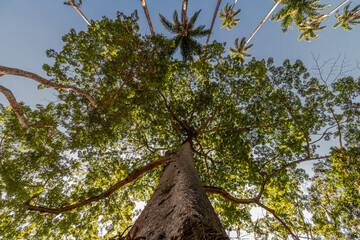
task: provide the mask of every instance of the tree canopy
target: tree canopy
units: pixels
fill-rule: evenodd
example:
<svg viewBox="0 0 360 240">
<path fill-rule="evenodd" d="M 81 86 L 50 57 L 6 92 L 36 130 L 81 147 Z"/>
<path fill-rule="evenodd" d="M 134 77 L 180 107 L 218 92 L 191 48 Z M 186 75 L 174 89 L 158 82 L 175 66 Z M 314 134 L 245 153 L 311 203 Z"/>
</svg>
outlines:
<svg viewBox="0 0 360 240">
<path fill-rule="evenodd" d="M 10 106 L 1 105 L 0 120 L 0 231 L 5 239 L 109 239 L 126 231 L 136 214 L 135 201 L 147 201 L 160 179 L 162 171 L 158 166 L 167 161 L 166 152 L 176 152 L 180 145 L 187 141 L 191 142 L 195 165 L 205 190 L 226 229 L 239 229 L 264 237 L 270 234 L 280 239 L 304 237 L 308 239 L 360 239 L 360 193 L 359 189 L 360 169 L 360 101 L 360 79 L 340 74 L 332 80 L 323 75 L 321 64 L 317 66 L 318 76 L 311 76 L 301 61 L 291 62 L 287 60 L 277 67 L 271 58 L 259 60 L 253 58 L 245 62 L 241 57 L 248 56 L 239 49 L 237 56 L 228 55 L 225 43 L 214 42 L 207 45 L 199 60 L 181 61 L 173 57 L 174 41 L 161 35 L 144 36 L 140 34 L 136 12 L 129 17 L 119 12 L 116 19 L 103 18 L 99 21 L 91 21 L 87 31 L 71 31 L 63 37 L 64 45 L 61 51 L 49 50 L 46 55 L 55 63 L 43 67 L 51 80 L 23 70 L 0 66 L 0 74 L 22 76 L 38 82 L 40 88 L 56 88 L 57 101 L 34 108 L 16 100 L 10 89 L 0 86 L 0 90 L 8 99 Z M 314 175 L 310 176 L 297 164 L 310 161 L 315 162 Z M 255 205 L 267 212 L 254 221 L 250 212 Z M 284 14 L 285 18 L 294 17 L 297 21 L 308 16 L 299 11 L 298 15 Z M 328 152 L 321 151 L 320 143 L 326 141 L 330 147 Z M 244 38 L 236 48 L 249 49 Z M 318 15 L 305 9 L 310 19 Z M 310 5 L 319 8 L 316 1 L 309 1 Z M 349 15 L 346 8 L 343 15 Z"/>
</svg>

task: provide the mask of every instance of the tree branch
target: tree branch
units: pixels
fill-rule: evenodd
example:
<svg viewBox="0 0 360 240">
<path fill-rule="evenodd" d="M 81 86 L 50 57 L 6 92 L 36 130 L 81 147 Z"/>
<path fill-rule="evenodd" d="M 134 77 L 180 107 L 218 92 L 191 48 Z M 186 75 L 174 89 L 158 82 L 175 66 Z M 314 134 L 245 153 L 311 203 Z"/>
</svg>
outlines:
<svg viewBox="0 0 360 240">
<path fill-rule="evenodd" d="M 268 207 L 261 203 L 260 202 L 259 200 L 255 198 L 251 199 L 239 199 L 232 196 L 221 188 L 209 186 L 204 186 L 205 191 L 208 193 L 214 194 L 218 194 L 225 198 L 225 199 L 234 203 L 241 204 L 250 204 L 254 203 L 260 207 L 271 213 L 274 217 L 276 219 L 279 221 L 292 236 L 294 239 L 299 240 L 299 239 L 291 230 L 283 220 L 276 214 L 274 210 Z"/>
<path fill-rule="evenodd" d="M 205 193 L 206 192 L 212 194 L 218 194 L 220 195 L 227 200 L 233 202 L 233 203 L 242 204 L 248 204 L 255 203 L 256 199 L 255 198 L 249 199 L 239 199 L 232 196 L 224 190 L 222 188 L 210 186 L 204 186 Z"/>
<path fill-rule="evenodd" d="M 0 85 L 0 92 L 4 94 L 8 101 L 12 109 L 15 113 L 22 127 L 26 128 L 37 127 L 45 127 L 49 128 L 49 131 L 53 131 L 54 130 L 54 126 L 52 125 L 40 123 L 32 124 L 28 124 L 27 120 L 25 119 L 24 114 L 21 107 L 18 103 L 15 97 L 10 90 Z"/>
<path fill-rule="evenodd" d="M 312 158 L 307 158 L 294 161 L 287 164 L 275 171 L 271 174 L 265 179 L 263 184 L 264 184 L 268 181 L 273 177 L 282 171 L 289 167 L 297 164 L 303 162 L 307 161 L 316 160 L 322 159 L 330 157 L 330 155 L 325 156 Z"/>
<path fill-rule="evenodd" d="M 208 176 L 209 180 L 210 184 L 211 183 L 211 179 L 208 165 L 207 161 L 207 157 L 200 142 L 197 138 L 196 136 L 194 137 L 196 141 L 199 145 L 200 149 L 204 156 L 204 160 Z"/>
<path fill-rule="evenodd" d="M 188 129 L 182 122 L 175 114 L 170 107 L 167 102 L 167 100 L 164 95 L 160 92 L 159 93 L 163 99 L 165 105 L 167 109 L 170 113 L 175 121 L 178 122 L 182 129 L 183 128 L 187 133 L 188 131 Z"/>
<path fill-rule="evenodd" d="M 339 60 L 340 56 L 334 61 L 334 63 L 330 69 L 330 71 L 327 78 L 325 80 L 323 77 L 321 69 L 323 66 L 320 67 L 318 63 L 318 61 L 313 55 L 313 58 L 316 64 L 321 81 L 322 80 L 326 87 L 326 100 L 328 107 L 329 108 L 334 119 L 337 125 L 339 136 L 339 147 L 341 150 L 342 146 L 342 138 L 341 127 L 340 123 L 336 117 L 335 113 L 329 101 L 329 96 L 330 92 L 329 87 L 327 83 L 327 81 L 330 76 L 333 72 L 337 62 Z M 344 64 L 344 60 L 342 64 L 341 63 L 341 68 L 338 75 L 334 80 L 338 78 L 342 73 Z"/>
<path fill-rule="evenodd" d="M 196 134 L 198 134 L 201 130 L 202 129 L 217 115 L 217 111 L 216 110 L 212 116 L 211 116 L 204 122 L 203 123 L 196 131 Z M 242 85 L 242 84 L 230 92 L 228 97 L 225 100 L 220 106 L 221 109 L 228 100 L 229 100 L 233 93 L 234 94 Z M 246 82 L 245 80 L 244 84 Z"/>
<path fill-rule="evenodd" d="M 284 106 L 287 111 L 290 115 L 291 117 L 298 126 L 302 132 L 305 138 L 307 145 L 306 144 L 307 155 L 309 159 L 311 154 L 310 151 L 310 146 L 309 137 L 308 135 L 300 124 L 297 119 L 292 112 L 293 112 L 292 108 L 291 110 L 287 103 L 287 100 L 282 92 L 280 90 L 280 94 L 282 95 L 282 98 L 279 98 L 280 101 Z"/>
<path fill-rule="evenodd" d="M 242 131 L 247 130 L 261 128 L 265 128 L 270 127 L 272 126 L 249 126 L 251 127 L 247 127 L 235 129 L 229 129 L 225 128 L 215 129 L 202 131 L 198 132 L 198 134 L 207 133 L 221 131 Z"/>
<path fill-rule="evenodd" d="M 69 211 L 74 209 L 91 203 L 105 198 L 109 196 L 122 187 L 137 179 L 141 175 L 155 168 L 170 159 L 170 156 L 165 156 L 165 157 L 154 162 L 148 164 L 140 168 L 134 170 L 124 179 L 111 187 L 105 192 L 96 196 L 92 197 L 88 199 L 68 206 L 55 209 L 31 205 L 30 203 L 36 195 L 32 197 L 28 200 L 22 203 L 27 206 L 28 210 L 48 213 L 53 214 L 59 214 L 63 212 Z"/>
<path fill-rule="evenodd" d="M 294 239 L 299 240 L 299 237 L 294 234 L 286 223 L 276 214 L 274 210 L 266 206 L 258 201 L 254 202 L 260 207 L 266 210 L 272 214 L 274 218 L 278 220 L 285 228 L 291 235 Z"/>
<path fill-rule="evenodd" d="M 0 65 L 0 75 L 13 75 L 20 76 L 35 80 L 35 81 L 48 87 L 59 89 L 72 91 L 81 95 L 82 95 L 87 98 L 91 105 L 96 108 L 103 108 L 107 106 L 111 100 L 112 100 L 125 84 L 131 80 L 131 78 L 127 79 L 129 80 L 124 80 L 124 82 L 118 91 L 110 97 L 110 98 L 105 104 L 99 103 L 97 103 L 95 99 L 87 92 L 76 87 L 69 85 L 64 85 L 51 82 L 48 80 L 36 74 L 26 71 L 19 69 L 6 67 Z M 130 73 L 131 77 L 133 72 L 131 70 L 128 74 L 128 77 Z"/>
</svg>

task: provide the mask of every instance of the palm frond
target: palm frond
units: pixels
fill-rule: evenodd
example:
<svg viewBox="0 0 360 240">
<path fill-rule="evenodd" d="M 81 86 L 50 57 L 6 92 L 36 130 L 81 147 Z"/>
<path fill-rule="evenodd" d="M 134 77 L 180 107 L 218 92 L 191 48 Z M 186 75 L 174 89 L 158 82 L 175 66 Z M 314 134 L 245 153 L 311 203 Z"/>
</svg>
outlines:
<svg viewBox="0 0 360 240">
<path fill-rule="evenodd" d="M 188 27 L 191 28 L 192 28 L 192 27 L 196 21 L 201 11 L 202 10 L 199 10 L 195 12 L 195 13 L 190 19 L 188 23 Z"/>
<path fill-rule="evenodd" d="M 173 33 L 177 33 L 175 29 L 175 28 L 174 24 L 173 24 L 164 17 L 163 15 L 159 14 L 160 18 L 160 20 L 162 24 L 169 32 Z"/>
</svg>

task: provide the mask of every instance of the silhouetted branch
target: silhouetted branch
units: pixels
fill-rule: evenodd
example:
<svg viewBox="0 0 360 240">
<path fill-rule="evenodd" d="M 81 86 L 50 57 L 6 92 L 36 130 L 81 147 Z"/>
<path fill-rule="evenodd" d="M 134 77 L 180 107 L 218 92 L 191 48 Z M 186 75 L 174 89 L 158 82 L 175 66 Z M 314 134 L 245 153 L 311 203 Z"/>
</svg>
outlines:
<svg viewBox="0 0 360 240">
<path fill-rule="evenodd" d="M 327 82 L 328 79 L 333 72 L 337 62 L 339 60 L 340 56 L 335 60 L 331 68 L 327 78 L 325 80 L 323 77 L 321 69 L 322 69 L 324 65 L 323 66 L 319 66 L 318 61 L 313 55 L 314 62 L 315 61 L 319 76 L 321 80 L 322 80 L 326 87 L 326 101 L 329 109 L 331 113 L 333 118 L 335 121 L 337 125 L 339 136 L 339 147 L 341 150 L 342 146 L 342 138 L 341 127 L 340 123 L 336 117 L 335 113 L 329 102 L 329 95 L 330 91 Z M 339 73 L 335 79 L 336 79 L 341 75 L 343 71 L 344 61 L 343 62 L 341 65 L 341 70 L 340 68 Z"/>
</svg>

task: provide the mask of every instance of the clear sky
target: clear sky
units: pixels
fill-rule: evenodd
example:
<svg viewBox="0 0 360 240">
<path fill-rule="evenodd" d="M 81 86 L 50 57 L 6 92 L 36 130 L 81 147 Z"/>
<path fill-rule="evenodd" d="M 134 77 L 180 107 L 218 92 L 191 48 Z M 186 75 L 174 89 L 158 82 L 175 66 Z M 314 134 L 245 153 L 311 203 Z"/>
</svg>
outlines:
<svg viewBox="0 0 360 240">
<path fill-rule="evenodd" d="M 74 27 L 77 31 L 86 29 L 87 25 L 71 6 L 63 6 L 63 0 L 0 0 L 0 65 L 19 68 L 45 76 L 41 66 L 45 63 L 50 63 L 45 54 L 46 50 L 52 48 L 59 51 L 62 45 L 61 37 Z M 319 55 L 323 59 L 335 58 L 340 54 L 345 55 L 350 62 L 355 64 L 360 57 L 360 51 L 358 44 L 360 37 L 360 27 L 348 32 L 339 28 L 335 30 L 330 27 L 334 21 L 332 16 L 327 28 L 321 32 L 321 38 L 314 40 L 310 43 L 296 40 L 299 34 L 296 29 L 283 34 L 277 22 L 266 22 L 252 41 L 255 45 L 249 52 L 256 58 L 263 58 L 274 57 L 276 63 L 280 63 L 287 58 L 293 60 L 302 59 L 309 68 L 314 65 L 312 54 Z M 215 39 L 221 42 L 228 42 L 227 47 L 232 46 L 235 38 L 249 37 L 257 25 L 273 5 L 273 0 L 238 0 L 236 7 L 242 9 L 239 25 L 231 32 L 220 28 L 221 20 L 216 20 L 211 41 Z M 134 9 L 138 9 L 140 19 L 141 33 L 151 34 L 148 26 L 139 0 L 108 0 L 104 1 L 96 0 L 85 0 L 81 10 L 90 19 L 99 19 L 103 16 L 114 17 L 119 10 L 129 15 Z M 50 90 L 37 91 L 36 86 L 31 80 L 18 77 L 5 76 L 0 78 L 0 83 L 14 92 L 18 100 L 22 100 L 31 105 L 41 102 L 51 94 Z M 159 21 L 159 12 L 170 20 L 174 9 L 180 12 L 182 0 L 147 0 L 148 7 L 156 33 L 168 34 Z M 197 23 L 210 26 L 217 0 L 189 0 L 188 15 L 191 16 L 197 9 L 203 9 Z M 333 0 L 334 6 L 325 11 L 329 11 L 343 0 Z M 0 95 L 0 103 L 7 105 L 6 99 Z M 222 1 L 221 8 L 228 2 L 234 2 L 230 1 Z M 354 5 L 360 2 L 356 0 Z M 201 41 L 206 42 L 204 37 Z"/>
</svg>

